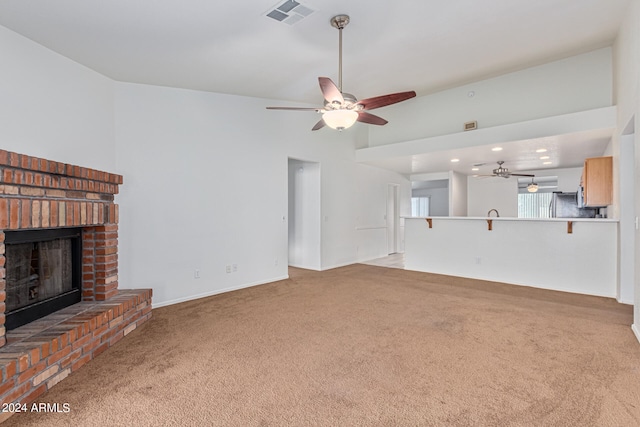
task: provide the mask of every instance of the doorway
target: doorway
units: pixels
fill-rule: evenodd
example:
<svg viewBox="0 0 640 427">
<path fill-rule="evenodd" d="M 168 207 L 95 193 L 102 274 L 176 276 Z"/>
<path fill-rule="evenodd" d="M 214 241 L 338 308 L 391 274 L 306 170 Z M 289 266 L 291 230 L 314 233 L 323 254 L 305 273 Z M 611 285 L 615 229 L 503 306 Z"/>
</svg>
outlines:
<svg viewBox="0 0 640 427">
<path fill-rule="evenodd" d="M 399 200 L 399 184 L 388 184 L 387 199 L 387 211 L 386 215 L 388 250 L 388 255 L 398 253 L 399 227 L 399 216 L 398 212 Z"/>
<path fill-rule="evenodd" d="M 288 158 L 288 266 L 317 270 L 321 270 L 321 191 L 320 168 L 320 163 Z"/>
</svg>

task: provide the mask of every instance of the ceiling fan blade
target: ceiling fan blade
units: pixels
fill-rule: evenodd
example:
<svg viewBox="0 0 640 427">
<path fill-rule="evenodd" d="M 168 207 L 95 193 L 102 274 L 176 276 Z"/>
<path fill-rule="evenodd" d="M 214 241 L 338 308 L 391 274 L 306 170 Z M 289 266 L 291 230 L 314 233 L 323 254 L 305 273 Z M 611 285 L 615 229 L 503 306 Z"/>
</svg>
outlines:
<svg viewBox="0 0 640 427">
<path fill-rule="evenodd" d="M 325 123 L 323 119 L 322 119 L 316 123 L 312 129 L 312 131 L 315 131 L 320 129 L 324 127 L 325 125 Z"/>
<path fill-rule="evenodd" d="M 315 108 L 295 107 L 266 107 L 266 109 L 275 110 L 281 110 L 302 111 L 313 111 L 318 112 L 323 109 L 321 108 Z"/>
<path fill-rule="evenodd" d="M 357 121 L 369 124 L 378 125 L 384 125 L 388 123 L 388 121 L 382 118 L 369 113 L 367 113 L 363 111 L 359 111 Z"/>
<path fill-rule="evenodd" d="M 370 98 L 359 101 L 357 104 L 362 105 L 364 110 L 370 110 L 401 102 L 408 99 L 412 98 L 416 96 L 416 91 L 407 91 L 409 92 L 404 92 L 385 95 Z"/>
<path fill-rule="evenodd" d="M 336 102 L 340 104 L 344 104 L 344 99 L 341 92 L 331 79 L 324 77 L 319 77 L 319 82 L 322 93 L 324 98 L 328 103 L 332 103 Z"/>
<path fill-rule="evenodd" d="M 535 175 L 531 174 L 524 174 L 510 173 L 510 176 L 514 176 L 527 177 L 535 177 Z"/>
</svg>

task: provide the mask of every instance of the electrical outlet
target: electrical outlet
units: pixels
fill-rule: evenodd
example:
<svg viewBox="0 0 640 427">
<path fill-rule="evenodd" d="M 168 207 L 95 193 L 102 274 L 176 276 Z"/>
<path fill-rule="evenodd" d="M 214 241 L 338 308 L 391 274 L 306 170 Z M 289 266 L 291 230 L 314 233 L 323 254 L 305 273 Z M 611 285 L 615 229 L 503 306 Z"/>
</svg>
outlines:
<svg viewBox="0 0 640 427">
<path fill-rule="evenodd" d="M 231 265 L 227 265 L 226 268 L 226 273 L 230 273 L 232 272 L 231 267 Z"/>
<path fill-rule="evenodd" d="M 232 266 L 232 270 L 233 272 L 237 272 L 238 268 L 237 264 L 233 264 Z"/>
<path fill-rule="evenodd" d="M 199 279 L 200 277 L 200 271 L 199 269 L 195 269 L 194 272 L 194 277 L 195 279 Z"/>
<path fill-rule="evenodd" d="M 277 266 L 278 266 L 279 262 L 278 259 L 275 259 L 274 265 Z"/>
</svg>

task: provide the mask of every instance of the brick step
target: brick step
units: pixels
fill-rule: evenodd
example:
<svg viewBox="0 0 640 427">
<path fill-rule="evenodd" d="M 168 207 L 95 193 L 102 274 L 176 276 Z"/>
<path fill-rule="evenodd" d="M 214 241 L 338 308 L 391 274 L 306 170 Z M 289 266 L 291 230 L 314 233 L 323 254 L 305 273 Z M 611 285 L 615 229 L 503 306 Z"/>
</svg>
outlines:
<svg viewBox="0 0 640 427">
<path fill-rule="evenodd" d="M 151 317 L 151 307 L 152 289 L 125 290 L 117 290 L 117 294 L 106 301 L 88 301 L 79 303 L 6 333 L 7 344 L 0 349 L 0 403 L 20 403 L 29 404 L 56 384 L 110 347 Z M 4 420 L 8 414 L 0 414 L 0 423 Z"/>
</svg>

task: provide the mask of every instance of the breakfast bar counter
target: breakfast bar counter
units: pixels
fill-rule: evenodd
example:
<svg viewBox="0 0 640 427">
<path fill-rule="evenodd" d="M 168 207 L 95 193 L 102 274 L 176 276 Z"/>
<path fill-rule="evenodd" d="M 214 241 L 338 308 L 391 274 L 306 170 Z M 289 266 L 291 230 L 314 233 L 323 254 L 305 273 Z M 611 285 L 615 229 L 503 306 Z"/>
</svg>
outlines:
<svg viewBox="0 0 640 427">
<path fill-rule="evenodd" d="M 531 286 L 540 288 L 616 298 L 617 280 L 618 221 L 613 219 L 577 218 L 524 219 L 504 217 L 405 217 L 405 269 Z"/>
</svg>

